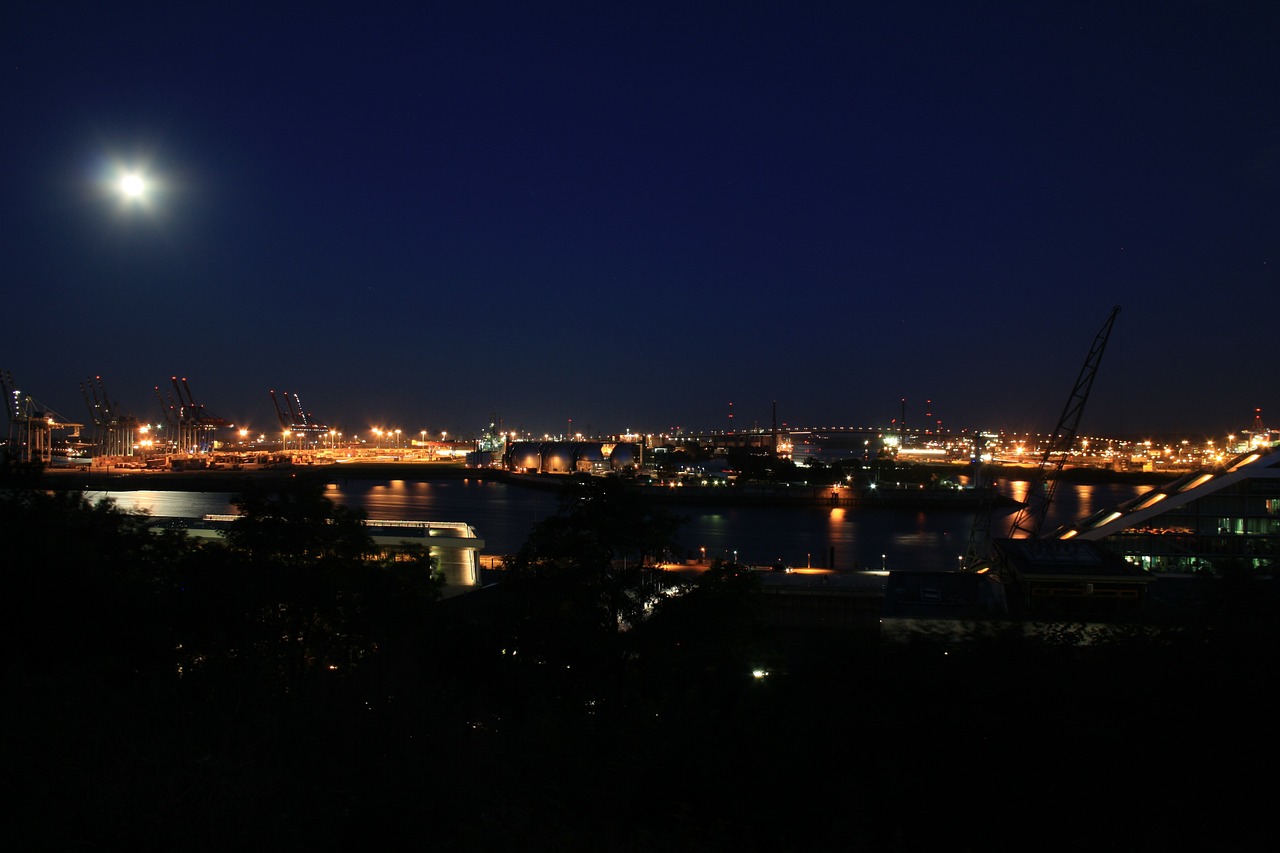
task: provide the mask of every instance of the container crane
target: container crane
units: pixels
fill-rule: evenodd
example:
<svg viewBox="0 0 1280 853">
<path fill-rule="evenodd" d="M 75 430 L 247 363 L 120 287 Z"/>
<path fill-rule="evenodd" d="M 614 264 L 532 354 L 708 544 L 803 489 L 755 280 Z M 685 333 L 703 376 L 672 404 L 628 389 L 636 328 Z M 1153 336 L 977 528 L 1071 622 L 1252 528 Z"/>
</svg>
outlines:
<svg viewBox="0 0 1280 853">
<path fill-rule="evenodd" d="M 179 431 L 179 445 L 183 448 L 190 448 L 197 451 L 208 449 L 205 435 L 228 425 L 226 420 L 208 412 L 203 404 L 197 402 L 186 378 L 173 377 L 171 379 L 177 398 L 177 412 Z"/>
<path fill-rule="evenodd" d="M 12 461 L 45 464 L 51 463 L 53 456 L 53 432 L 57 430 L 70 430 L 72 437 L 78 437 L 81 424 L 68 422 L 51 409 L 45 407 L 29 395 L 24 395 L 17 389 L 10 370 L 0 371 L 0 387 L 3 391 L 9 426 L 7 449 L 8 458 Z"/>
<path fill-rule="evenodd" d="M 277 416 L 278 420 L 283 429 L 287 429 L 291 428 L 292 420 L 290 416 L 281 405 L 276 395 L 276 393 L 273 389 L 269 391 Z"/>
<path fill-rule="evenodd" d="M 108 456 L 133 456 L 135 432 L 139 426 L 133 415 L 121 416 L 118 412 L 118 404 L 111 400 L 100 376 L 93 376 L 80 385 L 94 428 L 93 448 L 97 454 Z"/>
<path fill-rule="evenodd" d="M 280 424 L 282 428 L 296 433 L 311 433 L 315 434 L 326 433 L 330 429 L 327 425 L 315 422 L 302 406 L 298 393 L 282 392 L 284 401 L 283 406 L 273 389 L 270 393 Z"/>
<path fill-rule="evenodd" d="M 1080 420 L 1120 306 L 1116 304 L 1096 336 L 1053 432 L 1046 444 L 1040 462 L 1029 486 L 1027 496 L 1011 524 L 1009 538 L 1038 538 L 1061 472 L 1076 440 Z M 990 528 L 992 505 L 989 499 L 976 515 L 965 560 L 966 569 L 975 570 L 989 558 Z"/>
</svg>

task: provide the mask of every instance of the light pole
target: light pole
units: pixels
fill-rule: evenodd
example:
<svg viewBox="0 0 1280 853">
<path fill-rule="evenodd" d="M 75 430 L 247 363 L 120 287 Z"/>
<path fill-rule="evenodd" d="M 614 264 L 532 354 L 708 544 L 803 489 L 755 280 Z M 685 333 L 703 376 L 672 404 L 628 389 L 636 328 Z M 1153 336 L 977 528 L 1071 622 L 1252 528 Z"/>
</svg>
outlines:
<svg viewBox="0 0 1280 853">
<path fill-rule="evenodd" d="M 887 556 L 886 554 L 882 554 L 882 571 L 886 571 L 886 564 Z"/>
<path fill-rule="evenodd" d="M 282 452 L 287 452 L 288 448 L 287 441 L 291 431 L 286 429 L 282 431 Z"/>
</svg>

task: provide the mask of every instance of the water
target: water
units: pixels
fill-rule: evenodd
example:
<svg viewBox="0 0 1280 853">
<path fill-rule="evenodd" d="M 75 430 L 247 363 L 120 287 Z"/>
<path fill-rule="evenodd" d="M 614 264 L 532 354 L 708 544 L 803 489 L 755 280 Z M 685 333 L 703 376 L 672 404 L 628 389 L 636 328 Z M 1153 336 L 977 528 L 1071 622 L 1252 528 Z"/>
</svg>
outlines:
<svg viewBox="0 0 1280 853">
<path fill-rule="evenodd" d="M 684 556 L 734 559 L 751 564 L 771 564 L 780 559 L 789 565 L 857 569 L 955 570 L 967 547 L 974 516 L 973 511 L 952 509 L 906 510 L 857 510 L 823 507 L 669 507 L 672 512 L 688 519 L 677 536 Z M 371 518 L 425 520 L 469 523 L 485 542 L 484 555 L 509 555 L 519 549 L 537 522 L 556 513 L 559 503 L 555 493 L 479 479 L 353 479 L 328 485 L 327 496 L 335 502 L 365 509 Z M 93 493 L 114 499 L 120 507 L 144 509 L 158 516 L 198 517 L 208 513 L 233 512 L 230 493 L 158 491 Z M 1148 490 L 1149 486 L 1062 483 L 1058 488 L 1045 523 L 1046 530 L 1120 503 Z M 1014 511 L 1001 508 L 990 522 L 993 537 L 1005 534 Z M 1018 499 L 1025 495 L 1028 484 L 1021 481 L 1000 482 L 999 490 Z"/>
</svg>

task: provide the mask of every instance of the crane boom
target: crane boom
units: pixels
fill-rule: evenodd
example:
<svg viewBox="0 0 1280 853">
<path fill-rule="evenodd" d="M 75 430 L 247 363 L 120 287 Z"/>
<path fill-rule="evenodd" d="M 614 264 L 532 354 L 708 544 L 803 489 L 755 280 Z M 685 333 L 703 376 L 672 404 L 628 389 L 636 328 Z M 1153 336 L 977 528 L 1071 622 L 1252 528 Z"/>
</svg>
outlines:
<svg viewBox="0 0 1280 853">
<path fill-rule="evenodd" d="M 159 386 L 155 386 L 155 393 L 160 404 L 165 423 L 171 428 L 176 428 L 178 422 L 178 418 L 171 394 L 167 401 Z"/>
<path fill-rule="evenodd" d="M 290 426 L 289 418 L 282 407 L 276 395 L 275 391 L 271 388 L 270 394 L 278 419 L 282 427 L 287 428 Z"/>
<path fill-rule="evenodd" d="M 104 411 L 104 419 L 108 421 L 114 420 L 116 417 L 117 404 L 111 401 L 107 393 L 103 382 L 99 374 L 94 377 L 97 386 L 97 390 L 101 392 L 101 401 Z M 95 403 L 99 397 L 95 391 Z"/>
<path fill-rule="evenodd" d="M 311 415 L 301 406 L 300 397 L 296 392 L 281 391 L 282 402 L 273 389 L 270 393 L 279 420 L 283 428 L 304 433 L 319 433 L 329 429 L 326 425 L 313 420 Z"/>
<path fill-rule="evenodd" d="M 91 397 L 90 393 L 92 386 L 87 386 L 83 380 L 80 384 L 83 398 L 90 415 L 91 420 L 95 427 L 100 427 L 103 422 L 100 412 L 100 407 L 96 398 L 96 393 Z"/>
<path fill-rule="evenodd" d="M 1102 328 L 1097 334 L 1052 436 L 1046 447 L 1024 503 L 1012 522 L 1010 538 L 1030 538 L 1038 535 L 1051 502 L 1059 474 L 1074 443 L 1081 416 L 1112 328 L 1120 309 L 1117 304 L 1112 310 Z M 994 509 L 993 495 L 989 492 L 975 515 L 964 560 L 965 570 L 976 570 L 987 562 L 989 554 L 991 516 Z M 1056 460 L 1052 474 L 1047 473 L 1055 456 Z"/>
<path fill-rule="evenodd" d="M 2 389 L 6 401 L 5 406 L 7 416 L 11 423 L 21 417 L 21 392 L 17 389 L 11 371 L 5 370 L 0 373 L 0 389 Z"/>
<path fill-rule="evenodd" d="M 1013 520 L 1009 538 L 1034 538 L 1038 536 L 1052 499 L 1061 472 L 1074 445 L 1080 421 L 1105 348 L 1120 308 L 1117 304 L 1096 336 L 1053 433 L 1046 444 L 1035 479 L 1030 485 L 1026 499 Z"/>
</svg>

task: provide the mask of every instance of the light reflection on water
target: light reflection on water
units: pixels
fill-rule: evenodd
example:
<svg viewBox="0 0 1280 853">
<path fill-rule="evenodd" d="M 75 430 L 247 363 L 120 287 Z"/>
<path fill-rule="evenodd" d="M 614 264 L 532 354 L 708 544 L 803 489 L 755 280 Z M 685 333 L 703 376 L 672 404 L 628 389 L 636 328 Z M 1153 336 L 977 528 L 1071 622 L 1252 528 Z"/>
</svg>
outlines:
<svg viewBox="0 0 1280 853">
<path fill-rule="evenodd" d="M 767 565 L 779 560 L 793 566 L 877 569 L 884 563 L 888 568 L 953 571 L 967 547 L 975 513 L 967 510 L 853 510 L 825 507 L 670 507 L 673 513 L 689 519 L 677 535 L 682 554 L 692 560 L 705 548 L 707 558 L 731 558 L 736 550 L 739 561 Z M 336 503 L 363 508 L 371 518 L 466 522 L 486 542 L 485 555 L 506 555 L 519 549 L 537 522 L 556 513 L 559 503 L 558 494 L 489 480 L 350 480 L 328 484 L 325 494 Z M 94 493 L 90 497 L 109 496 L 122 507 L 147 509 L 154 515 L 191 517 L 234 511 L 229 493 L 149 491 Z M 1057 491 L 1045 522 L 1046 530 L 1143 493 L 1150 487 L 1112 484 L 1064 484 Z M 1008 531 L 1015 509 L 1001 508 L 991 519 L 991 534 L 998 537 Z M 1024 498 L 1029 484 L 1022 481 L 1000 482 L 1001 493 Z"/>
<path fill-rule="evenodd" d="M 116 491 L 86 492 L 87 499 L 94 501 L 103 498 L 110 499 L 121 509 L 146 511 L 155 516 L 165 516 L 197 518 L 207 514 L 222 514 L 234 512 L 229 493 L 166 491 L 162 490 L 140 490 L 136 491 Z"/>
</svg>

